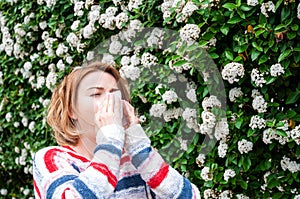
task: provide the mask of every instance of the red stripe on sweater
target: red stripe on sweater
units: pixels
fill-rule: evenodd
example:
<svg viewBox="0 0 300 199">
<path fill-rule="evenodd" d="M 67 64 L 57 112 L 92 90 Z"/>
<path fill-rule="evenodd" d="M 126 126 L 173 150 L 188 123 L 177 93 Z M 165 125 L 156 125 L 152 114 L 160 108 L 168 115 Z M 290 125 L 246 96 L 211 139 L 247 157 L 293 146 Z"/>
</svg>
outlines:
<svg viewBox="0 0 300 199">
<path fill-rule="evenodd" d="M 130 161 L 130 156 L 126 155 L 127 156 L 122 157 L 120 161 L 120 165 L 124 165 L 123 164 Z"/>
<path fill-rule="evenodd" d="M 161 184 L 161 183 L 166 177 L 169 171 L 169 165 L 165 163 L 163 163 L 159 171 L 153 176 L 149 179 L 147 183 L 150 187 L 154 189 L 155 188 Z"/>
<path fill-rule="evenodd" d="M 62 199 L 66 199 L 65 192 L 68 190 L 70 190 L 70 188 L 66 188 L 63 192 L 61 198 Z"/>
<path fill-rule="evenodd" d="M 55 148 L 49 150 L 45 153 L 44 157 L 44 161 L 46 166 L 50 173 L 51 173 L 57 170 L 58 169 L 57 166 L 54 161 L 54 157 L 57 153 L 58 152 L 63 152 L 62 150 Z"/>
<path fill-rule="evenodd" d="M 40 198 L 41 198 L 41 194 L 36 184 L 36 182 L 34 179 L 33 182 L 34 188 L 36 192 L 39 197 Z"/>
<path fill-rule="evenodd" d="M 90 161 L 86 158 L 80 155 L 74 154 L 77 153 L 76 151 L 69 146 L 63 146 L 63 147 L 68 149 L 76 153 L 68 152 L 67 153 L 73 157 L 82 161 L 83 162 L 88 162 Z"/>
<path fill-rule="evenodd" d="M 115 189 L 117 184 L 117 179 L 115 175 L 110 171 L 108 167 L 104 164 L 93 162 L 89 165 L 91 166 L 95 169 L 99 171 L 106 176 L 107 176 L 109 184 L 110 183 Z"/>
</svg>

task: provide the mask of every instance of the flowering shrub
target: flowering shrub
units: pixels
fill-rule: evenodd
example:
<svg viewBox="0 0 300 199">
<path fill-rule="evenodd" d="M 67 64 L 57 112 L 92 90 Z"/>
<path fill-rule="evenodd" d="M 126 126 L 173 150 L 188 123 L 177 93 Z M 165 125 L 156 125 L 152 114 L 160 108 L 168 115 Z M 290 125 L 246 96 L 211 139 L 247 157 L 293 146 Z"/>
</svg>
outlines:
<svg viewBox="0 0 300 199">
<path fill-rule="evenodd" d="M 102 61 L 113 64 L 120 69 L 121 75 L 134 83 L 132 90 L 132 102 L 138 110 L 142 125 L 146 126 L 154 147 L 162 150 L 172 141 L 180 148 L 181 152 L 166 150 L 161 154 L 177 169 L 198 186 L 203 198 L 300 198 L 299 177 L 300 165 L 300 109 L 299 105 L 300 89 L 299 77 L 300 73 L 300 44 L 298 40 L 300 36 L 300 5 L 297 1 L 289 0 L 268 1 L 260 0 L 235 1 L 207 0 L 169 0 L 163 1 L 122 0 L 104 1 L 42 0 L 32 1 L 9 0 L 0 2 L 0 85 L 0 133 L 0 171 L 0 198 L 33 198 L 32 169 L 32 158 L 38 149 L 55 143 L 49 128 L 45 121 L 45 115 L 53 87 L 73 68 L 82 64 L 84 60 L 91 60 L 96 56 L 93 50 L 96 45 L 111 37 L 109 45 L 104 51 Z M 196 45 L 201 46 L 215 63 L 224 82 L 226 99 L 219 99 L 208 91 L 209 79 L 216 77 L 204 72 L 200 74 L 185 56 L 175 55 L 167 50 L 158 50 L 154 47 L 161 44 L 162 32 L 160 28 L 172 29 L 179 34 L 174 43 L 178 51 L 191 50 Z M 158 27 L 147 39 L 147 45 L 154 48 L 142 49 L 137 45 L 132 49 L 126 48 L 113 36 L 121 32 L 125 40 L 130 43 L 135 35 L 142 27 Z M 212 149 L 202 154 L 203 139 L 208 137 L 216 142 Z M 182 82 L 183 90 L 178 90 L 165 85 L 172 85 L 178 79 Z M 188 140 L 183 134 L 177 137 L 178 132 L 196 132 L 195 136 Z M 226 118 L 221 118 L 217 109 L 226 105 Z M 154 77 L 160 80 L 152 83 L 148 80 Z M 154 117 L 158 120 L 154 125 L 149 125 Z"/>
</svg>

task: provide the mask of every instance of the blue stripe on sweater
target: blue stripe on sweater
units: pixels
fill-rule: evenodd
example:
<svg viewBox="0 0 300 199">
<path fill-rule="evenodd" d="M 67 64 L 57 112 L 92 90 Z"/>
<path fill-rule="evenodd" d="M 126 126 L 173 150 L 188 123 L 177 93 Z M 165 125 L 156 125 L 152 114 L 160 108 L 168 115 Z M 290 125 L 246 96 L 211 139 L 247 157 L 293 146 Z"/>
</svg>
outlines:
<svg viewBox="0 0 300 199">
<path fill-rule="evenodd" d="M 77 178 L 78 179 L 75 179 L 74 185 L 75 189 L 79 192 L 83 199 L 84 198 L 93 199 L 97 199 L 96 195 L 93 193 L 91 189 L 89 189 L 84 182 Z"/>
<path fill-rule="evenodd" d="M 52 182 L 47 191 L 47 195 L 46 197 L 47 199 L 51 199 L 52 198 L 55 191 L 57 187 L 68 181 L 72 180 L 78 177 L 75 175 L 66 175 L 57 179 L 53 182 Z"/>
<path fill-rule="evenodd" d="M 150 153 L 152 150 L 152 148 L 150 147 L 148 147 L 144 149 L 137 154 L 132 157 L 132 163 L 137 169 L 142 163 L 142 162 L 148 158 Z"/>
<path fill-rule="evenodd" d="M 95 148 L 94 153 L 95 153 L 100 150 L 105 150 L 111 153 L 118 155 L 118 157 L 121 157 L 122 153 L 122 151 L 116 147 L 110 144 L 101 144 L 99 145 Z"/>
<path fill-rule="evenodd" d="M 179 199 L 191 199 L 192 197 L 192 187 L 190 181 L 185 178 L 184 179 L 184 183 L 181 193 L 179 197 Z"/>
<path fill-rule="evenodd" d="M 128 189 L 134 187 L 145 186 L 145 183 L 141 177 L 140 174 L 135 175 L 122 178 L 119 182 L 118 180 L 117 188 L 116 186 L 115 192 L 117 192 L 121 190 Z"/>
</svg>

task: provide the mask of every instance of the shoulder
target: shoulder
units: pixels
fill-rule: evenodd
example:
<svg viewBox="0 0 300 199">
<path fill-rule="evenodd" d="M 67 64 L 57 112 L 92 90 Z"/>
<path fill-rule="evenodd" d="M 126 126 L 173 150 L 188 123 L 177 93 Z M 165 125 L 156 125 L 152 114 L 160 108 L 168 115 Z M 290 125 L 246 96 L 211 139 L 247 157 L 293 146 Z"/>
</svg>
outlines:
<svg viewBox="0 0 300 199">
<path fill-rule="evenodd" d="M 65 147 L 57 146 L 50 146 L 41 149 L 35 153 L 33 161 L 34 168 L 38 169 L 38 170 L 50 172 L 50 173 L 56 171 L 60 167 L 66 163 L 67 163 L 69 159 L 70 153 L 72 153 L 71 149 Z"/>
</svg>

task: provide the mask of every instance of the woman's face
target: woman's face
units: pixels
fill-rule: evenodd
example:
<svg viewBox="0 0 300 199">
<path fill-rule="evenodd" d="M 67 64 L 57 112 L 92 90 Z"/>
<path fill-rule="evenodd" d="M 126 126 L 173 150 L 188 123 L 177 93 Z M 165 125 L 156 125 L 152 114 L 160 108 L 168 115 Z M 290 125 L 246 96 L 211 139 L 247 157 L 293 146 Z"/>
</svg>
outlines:
<svg viewBox="0 0 300 199">
<path fill-rule="evenodd" d="M 98 106 L 101 105 L 102 100 L 103 102 L 104 96 L 108 93 L 113 92 L 120 89 L 118 88 L 116 79 L 110 74 L 106 72 L 100 71 L 96 71 L 87 74 L 81 81 L 79 84 L 76 99 L 76 106 L 73 114 L 76 120 L 76 127 L 79 131 L 82 136 L 87 136 L 91 138 L 91 139 L 95 139 L 95 136 L 98 129 L 95 123 L 95 114 L 98 110 Z"/>
</svg>

